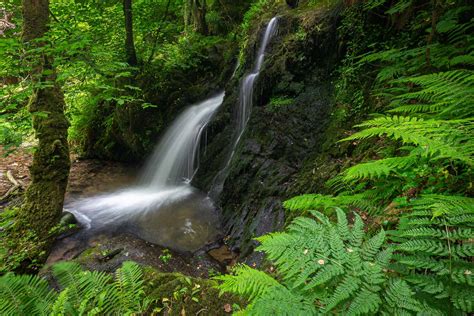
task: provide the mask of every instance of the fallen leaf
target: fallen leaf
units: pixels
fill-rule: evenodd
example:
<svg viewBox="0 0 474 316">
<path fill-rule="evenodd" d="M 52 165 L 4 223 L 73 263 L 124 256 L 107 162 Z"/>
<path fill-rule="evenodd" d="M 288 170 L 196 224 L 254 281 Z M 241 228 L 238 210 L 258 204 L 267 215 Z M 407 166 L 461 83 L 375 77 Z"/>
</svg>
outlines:
<svg viewBox="0 0 474 316">
<path fill-rule="evenodd" d="M 230 313 L 232 312 L 232 308 L 230 304 L 228 304 L 228 303 L 224 305 L 224 310 L 226 313 Z"/>
</svg>

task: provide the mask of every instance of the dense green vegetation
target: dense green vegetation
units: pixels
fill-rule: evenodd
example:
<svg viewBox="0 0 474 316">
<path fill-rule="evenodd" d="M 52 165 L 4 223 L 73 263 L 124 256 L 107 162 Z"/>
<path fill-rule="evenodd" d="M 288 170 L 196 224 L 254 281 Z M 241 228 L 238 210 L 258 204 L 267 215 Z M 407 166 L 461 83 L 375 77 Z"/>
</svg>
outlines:
<svg viewBox="0 0 474 316">
<path fill-rule="evenodd" d="M 326 45 L 309 40 L 308 29 L 330 29 L 338 40 L 337 57 L 331 56 L 332 73 L 329 79 L 335 99 L 325 130 L 327 137 L 320 155 L 337 156 L 342 165 L 332 170 L 325 184 L 312 194 L 303 189 L 282 204 L 287 211 L 287 222 L 281 231 L 258 236 L 255 251 L 266 255 L 257 268 L 244 257 L 228 273 L 206 280 L 161 273 L 128 261 L 114 273 L 84 271 L 78 263 L 62 262 L 36 276 L 27 274 L 42 268 L 54 237 L 68 228 L 58 225 L 59 217 L 53 215 L 46 226 L 32 206 L 48 202 L 29 195 L 5 199 L 12 205 L 0 213 L 0 313 L 8 315 L 157 314 L 183 315 L 187 313 L 261 315 L 469 315 L 474 313 L 474 191 L 473 187 L 474 121 L 474 10 L 469 1 L 412 0 L 328 1 L 216 1 L 133 0 L 133 27 L 127 26 L 126 2 L 64 0 L 49 4 L 50 27 L 44 35 L 26 41 L 18 29 L 25 28 L 20 2 L 10 0 L 5 5 L 5 37 L 0 39 L 0 140 L 7 154 L 17 152 L 21 144 L 33 142 L 38 120 L 51 118 L 50 113 L 32 110 L 30 96 L 53 87 L 64 94 L 65 114 L 69 121 L 68 138 L 71 151 L 82 157 L 136 161 L 151 150 L 157 137 L 184 106 L 226 85 L 238 59 L 242 66 L 236 74 L 244 73 L 267 15 L 303 16 L 301 24 L 282 23 L 293 46 L 279 48 L 279 52 L 288 50 L 284 68 L 297 62 L 306 63 L 312 58 L 320 62 L 325 56 L 309 56 L 291 49 L 308 45 Z M 300 89 L 292 87 L 294 94 L 261 95 L 267 112 L 277 116 L 281 108 L 292 107 Z M 335 25 L 325 26 L 324 16 L 336 16 Z M 34 217 L 42 230 L 24 224 Z M 172 255 L 168 252 L 159 258 L 166 265 Z M 37 62 L 43 59 L 52 61 L 37 69 Z M 315 175 L 312 168 L 304 180 Z M 41 143 L 33 150 L 41 151 Z"/>
<path fill-rule="evenodd" d="M 277 270 L 274 277 L 244 266 L 236 268 L 234 276 L 223 276 L 221 289 L 247 296 L 251 302 L 247 311 L 251 314 L 264 315 L 270 312 L 283 315 L 327 313 L 333 311 L 346 315 L 374 313 L 393 314 L 419 313 L 452 315 L 472 312 L 473 281 L 472 272 L 474 209 L 472 194 L 473 112 L 474 77 L 471 70 L 473 37 L 467 30 L 473 30 L 472 8 L 451 3 L 436 9 L 437 19 L 428 30 L 428 42 L 413 47 L 413 34 L 404 40 L 387 42 L 385 50 L 360 56 L 344 65 L 340 80 L 343 85 L 347 79 L 346 74 L 375 65 L 377 73 L 368 102 L 377 102 L 378 114 L 356 126 L 361 130 L 341 140 L 357 142 L 378 138 L 374 160 L 361 162 L 347 169 L 327 183 L 336 195 L 302 195 L 284 202 L 289 211 L 320 210 L 329 215 L 337 213 L 338 223 L 334 225 L 320 212 L 310 211 L 314 217 L 297 217 L 283 233 L 276 233 L 257 238 L 263 244 L 256 249 L 264 251 Z M 402 1 L 385 12 L 390 15 L 403 13 L 410 5 Z M 350 229 L 344 211 L 356 211 L 353 225 Z M 359 10 L 373 10 L 383 3 L 359 4 Z M 370 219 L 370 227 L 365 231 L 359 212 Z M 413 23 L 410 28 L 421 28 L 420 24 Z M 385 229 L 374 235 L 379 225 Z M 418 11 L 419 15 L 427 15 L 426 11 Z M 345 18 L 352 19 L 350 12 Z"/>
<path fill-rule="evenodd" d="M 185 1 L 133 1 L 133 11 L 141 17 L 134 20 L 134 44 L 137 56 L 137 65 L 131 65 L 127 62 L 125 42 L 125 31 L 122 3 L 118 1 L 63 1 L 51 3 L 50 29 L 44 39 L 50 44 L 35 51 L 30 59 L 22 58 L 26 48 L 21 43 L 18 35 L 22 22 L 19 1 L 7 2 L 6 10 L 13 13 L 12 21 L 17 27 L 6 31 L 6 36 L 1 43 L 2 77 L 7 83 L 1 92 L 2 116 L 2 127 L 1 142 L 8 146 L 16 145 L 30 132 L 30 122 L 23 106 L 30 94 L 33 87 L 27 73 L 31 60 L 45 52 L 54 54 L 54 63 L 58 70 L 58 81 L 64 88 L 68 116 L 70 120 L 69 138 L 75 150 L 82 152 L 87 151 L 92 142 L 98 143 L 87 154 L 94 156 L 100 155 L 111 156 L 110 150 L 120 142 L 134 150 L 142 149 L 139 145 L 148 149 L 155 143 L 147 143 L 146 137 L 139 138 L 135 135 L 123 135 L 128 124 L 133 124 L 133 112 L 141 111 L 155 118 L 155 124 L 142 131 L 134 130 L 135 134 L 147 135 L 160 132 L 162 120 L 170 119 L 154 108 L 162 106 L 173 115 L 180 109 L 173 110 L 172 106 L 181 106 L 209 92 L 202 83 L 218 75 L 211 63 L 229 62 L 235 52 L 231 41 L 235 36 L 233 27 L 239 18 L 238 11 L 247 6 L 245 0 L 234 7 L 223 7 L 216 1 L 209 1 L 207 12 L 208 33 L 204 35 L 194 31 L 193 24 L 188 21 Z M 182 100 L 169 100 L 177 85 L 190 85 L 190 91 L 183 91 Z M 217 53 L 225 56 L 211 56 Z"/>
<path fill-rule="evenodd" d="M 193 313 L 202 310 L 202 306 L 215 309 L 220 309 L 217 290 L 215 289 L 216 283 L 212 281 L 193 278 L 177 274 L 164 274 L 149 268 L 144 269 L 134 262 L 126 262 L 112 275 L 104 272 L 92 271 L 84 271 L 78 263 L 64 262 L 53 266 L 48 279 L 55 281 L 58 290 L 51 289 L 45 278 L 29 275 L 15 276 L 9 273 L 0 279 L 0 292 L 2 296 L 0 303 L 0 312 L 5 315 L 152 315 L 166 313 L 170 315 L 181 315 L 183 310 Z"/>
</svg>

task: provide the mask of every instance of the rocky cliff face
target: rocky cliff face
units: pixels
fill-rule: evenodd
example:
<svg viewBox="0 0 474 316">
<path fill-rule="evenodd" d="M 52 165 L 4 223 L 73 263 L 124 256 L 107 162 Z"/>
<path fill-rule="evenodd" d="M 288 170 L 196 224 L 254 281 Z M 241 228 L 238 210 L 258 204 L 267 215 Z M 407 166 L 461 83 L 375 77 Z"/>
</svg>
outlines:
<svg viewBox="0 0 474 316">
<path fill-rule="evenodd" d="M 305 160 L 318 154 L 326 137 L 329 120 L 334 101 L 331 75 L 338 59 L 337 16 L 335 11 L 300 11 L 286 10 L 280 17 L 278 34 L 269 47 L 265 62 L 254 91 L 254 104 L 249 122 L 227 170 L 221 194 L 216 197 L 216 202 L 221 210 L 224 231 L 229 237 L 229 243 L 246 258 L 256 245 L 252 238 L 283 227 L 285 216 L 282 201 L 299 193 L 304 193 L 304 172 L 314 172 L 304 167 Z M 193 184 L 205 191 L 210 191 L 212 196 L 216 190 L 212 183 L 229 156 L 230 144 L 235 127 L 235 115 L 238 99 L 239 77 L 227 85 L 225 102 L 208 130 L 207 143 L 201 154 L 201 166 Z M 265 24 L 272 16 L 266 16 L 250 35 L 245 55 L 245 65 L 241 67 L 241 75 L 250 68 Z"/>
</svg>

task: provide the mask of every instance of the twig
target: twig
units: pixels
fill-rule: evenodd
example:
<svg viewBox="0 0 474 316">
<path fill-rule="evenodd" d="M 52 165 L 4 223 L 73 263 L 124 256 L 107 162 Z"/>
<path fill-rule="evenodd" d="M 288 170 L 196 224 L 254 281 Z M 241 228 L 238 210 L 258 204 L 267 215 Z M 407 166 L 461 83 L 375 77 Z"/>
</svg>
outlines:
<svg viewBox="0 0 474 316">
<path fill-rule="evenodd" d="M 21 186 L 19 182 L 14 178 L 12 173 L 9 169 L 6 174 L 8 180 L 15 186 Z"/>
<path fill-rule="evenodd" d="M 200 313 L 209 310 L 206 308 L 202 308 L 202 309 L 198 311 L 195 315 L 199 315 Z"/>
<path fill-rule="evenodd" d="M 17 190 L 19 189 L 23 189 L 24 185 L 18 181 L 14 178 L 12 173 L 9 169 L 6 174 L 7 179 L 14 185 L 0 198 L 0 201 L 4 201 L 5 200 Z"/>
</svg>

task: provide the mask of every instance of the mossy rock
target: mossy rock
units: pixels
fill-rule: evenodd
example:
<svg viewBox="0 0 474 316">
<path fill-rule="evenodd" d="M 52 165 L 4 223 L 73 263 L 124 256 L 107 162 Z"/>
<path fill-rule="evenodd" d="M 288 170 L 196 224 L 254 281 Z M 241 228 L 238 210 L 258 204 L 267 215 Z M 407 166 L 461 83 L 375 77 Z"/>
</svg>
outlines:
<svg viewBox="0 0 474 316">
<path fill-rule="evenodd" d="M 220 295 L 219 290 L 214 287 L 218 284 L 212 280 L 189 277 L 179 273 L 163 273 L 149 267 L 144 269 L 145 291 L 147 296 L 156 302 L 156 309 L 166 315 L 195 315 L 199 314 L 206 315 L 228 315 L 231 313 L 229 309 L 235 304 L 243 306 L 244 302 L 239 298 L 229 294 Z"/>
<path fill-rule="evenodd" d="M 279 8 L 279 31 L 267 48 L 266 57 L 254 90 L 254 100 L 251 117 L 234 153 L 222 191 L 216 201 L 222 210 L 224 229 L 229 237 L 229 245 L 244 258 L 250 255 L 256 243 L 252 239 L 263 234 L 282 228 L 285 222 L 285 214 L 281 202 L 293 196 L 292 186 L 297 180 L 306 159 L 320 153 L 326 136 L 325 132 L 331 120 L 330 114 L 334 104 L 334 90 L 331 82 L 332 74 L 338 58 L 336 31 L 337 19 L 332 11 L 312 10 L 289 10 L 285 5 Z M 225 99 L 214 121 L 209 125 L 206 152 L 201 155 L 200 168 L 192 184 L 213 194 L 214 188 L 212 183 L 216 170 L 220 170 L 226 161 L 229 140 L 235 127 L 234 123 L 239 85 L 238 80 L 234 79 L 231 86 L 227 86 Z M 264 29 L 273 12 L 266 12 L 264 16 L 257 17 L 250 29 L 242 69 L 250 69 Z M 249 262 L 259 264 L 260 258 L 253 256 Z"/>
</svg>

